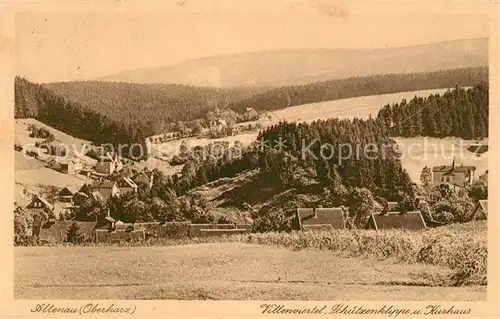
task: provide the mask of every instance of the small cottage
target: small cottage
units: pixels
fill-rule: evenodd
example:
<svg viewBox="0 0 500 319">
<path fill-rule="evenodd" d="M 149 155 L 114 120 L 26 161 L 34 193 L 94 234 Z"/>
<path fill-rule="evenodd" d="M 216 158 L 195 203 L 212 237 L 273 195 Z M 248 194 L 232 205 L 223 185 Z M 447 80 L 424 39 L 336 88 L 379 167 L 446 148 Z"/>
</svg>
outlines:
<svg viewBox="0 0 500 319">
<path fill-rule="evenodd" d="M 295 215 L 295 219 L 292 223 L 297 230 L 316 230 L 339 229 L 344 229 L 346 228 L 344 216 L 344 211 L 340 208 L 297 208 Z"/>
<path fill-rule="evenodd" d="M 30 203 L 26 206 L 28 209 L 39 210 L 43 210 L 52 211 L 54 210 L 54 206 L 50 203 L 49 204 L 48 200 L 41 196 L 37 195 L 32 198 L 32 199 Z"/>
<path fill-rule="evenodd" d="M 127 177 L 122 177 L 117 183 L 117 185 L 119 189 L 120 194 L 134 193 L 137 192 L 138 186 L 133 180 Z"/>
<path fill-rule="evenodd" d="M 398 212 L 389 212 L 386 214 L 371 214 L 368 221 L 367 226 L 368 229 L 381 230 L 391 229 L 412 230 L 419 230 L 424 229 L 427 227 L 422 215 L 420 211 L 415 211 L 406 213 Z"/>
<path fill-rule="evenodd" d="M 66 186 L 68 187 L 64 187 L 58 194 L 58 197 L 59 201 L 67 203 L 72 203 L 73 201 L 73 196 L 78 193 L 72 186 Z"/>
<path fill-rule="evenodd" d="M 96 192 L 96 191 L 100 193 L 104 199 L 105 200 L 106 200 L 111 197 L 118 196 L 120 192 L 116 182 L 111 181 L 107 180 L 96 180 L 90 185 L 90 189 L 91 193 Z"/>
<path fill-rule="evenodd" d="M 244 114 L 244 117 L 246 121 L 251 121 L 256 120 L 259 118 L 259 114 L 258 113 L 254 108 L 248 107 L 247 107 Z"/>
<path fill-rule="evenodd" d="M 82 205 L 85 200 L 89 199 L 89 196 L 86 194 L 82 192 L 78 192 L 74 194 L 72 198 L 72 201 L 74 205 L 78 206 Z"/>
<path fill-rule="evenodd" d="M 143 171 L 139 173 L 132 177 L 132 181 L 137 185 L 139 186 L 141 185 L 145 185 L 149 188 L 151 189 L 153 185 L 154 177 L 152 173 L 153 172 Z"/>
</svg>

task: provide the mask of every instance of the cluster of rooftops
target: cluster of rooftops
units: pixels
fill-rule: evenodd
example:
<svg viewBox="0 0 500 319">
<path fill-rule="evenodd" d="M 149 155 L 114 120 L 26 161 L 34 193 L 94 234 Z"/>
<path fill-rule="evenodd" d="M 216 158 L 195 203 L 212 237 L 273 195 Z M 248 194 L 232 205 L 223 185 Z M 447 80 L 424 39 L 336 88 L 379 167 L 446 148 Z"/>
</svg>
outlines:
<svg viewBox="0 0 500 319">
<path fill-rule="evenodd" d="M 347 220 L 346 212 L 341 208 L 337 207 L 335 208 L 297 208 L 293 213 L 292 229 L 299 230 L 322 230 L 347 229 L 346 219 Z M 443 225 L 434 219 L 430 213 L 430 220 L 426 223 L 421 212 L 417 211 L 401 212 L 393 210 L 398 206 L 398 202 L 389 202 L 389 211 L 385 213 L 373 213 L 369 215 L 367 226 L 368 229 L 378 230 L 391 229 L 417 230 L 426 229 L 427 227 Z M 468 214 L 469 220 L 482 220 L 487 219 L 488 209 L 487 200 L 480 200 Z"/>
</svg>

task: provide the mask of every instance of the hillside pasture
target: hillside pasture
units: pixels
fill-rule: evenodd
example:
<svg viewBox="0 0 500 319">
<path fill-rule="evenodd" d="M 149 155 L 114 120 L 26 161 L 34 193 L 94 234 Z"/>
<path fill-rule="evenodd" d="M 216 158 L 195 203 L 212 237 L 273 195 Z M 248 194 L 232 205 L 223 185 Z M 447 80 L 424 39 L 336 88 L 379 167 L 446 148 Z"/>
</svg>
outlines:
<svg viewBox="0 0 500 319">
<path fill-rule="evenodd" d="M 322 102 L 299 105 L 271 112 L 257 121 L 242 123 L 240 125 L 261 123 L 262 126 L 267 126 L 279 123 L 280 121 L 295 122 L 311 122 L 317 120 L 332 118 L 347 119 L 351 119 L 355 117 L 360 118 L 376 117 L 378 112 L 384 105 L 399 102 L 403 99 L 410 100 L 416 96 L 421 97 L 427 97 L 433 94 L 444 94 L 449 89 L 434 89 L 432 90 L 425 90 L 404 92 L 389 94 L 376 95 Z"/>
<path fill-rule="evenodd" d="M 32 118 L 26 118 L 22 119 L 16 119 L 15 124 L 15 133 L 14 142 L 28 149 L 34 149 L 34 143 L 43 141 L 43 139 L 37 138 L 33 138 L 29 136 L 28 126 L 31 125 L 49 130 L 54 136 L 56 141 L 58 141 L 67 146 L 70 153 L 70 155 L 78 157 L 87 165 L 95 165 L 96 160 L 81 154 L 84 149 L 82 145 L 90 145 L 91 143 L 85 140 L 80 139 L 53 128 L 52 127 Z"/>
<path fill-rule="evenodd" d="M 214 243 L 163 247 L 15 247 L 15 298 L 30 299 L 62 299 L 70 297 L 76 299 L 204 299 L 219 300 L 240 299 L 267 300 L 271 299 L 294 300 L 320 300 L 324 299 L 339 300 L 486 300 L 486 286 L 452 287 L 430 287 L 428 278 L 445 276 L 448 270 L 442 267 L 417 264 L 412 265 L 400 264 L 388 260 L 378 261 L 362 258 L 344 258 L 327 251 L 294 251 L 276 247 L 237 243 Z"/>
</svg>

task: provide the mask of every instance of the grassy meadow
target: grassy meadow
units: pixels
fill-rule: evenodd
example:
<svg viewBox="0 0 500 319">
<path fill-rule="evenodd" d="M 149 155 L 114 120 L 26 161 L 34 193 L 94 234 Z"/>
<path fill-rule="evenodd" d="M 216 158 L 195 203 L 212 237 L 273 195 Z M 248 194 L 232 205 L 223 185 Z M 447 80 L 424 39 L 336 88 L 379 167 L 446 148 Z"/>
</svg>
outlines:
<svg viewBox="0 0 500 319">
<path fill-rule="evenodd" d="M 165 241 L 149 242 L 146 248 L 143 243 L 133 243 L 121 246 L 95 246 L 15 247 L 15 298 L 55 299 L 70 296 L 77 299 L 97 298 L 102 299 L 275 299 L 298 300 L 304 299 L 371 300 L 486 300 L 486 263 L 487 259 L 486 222 L 476 222 L 465 225 L 457 225 L 419 232 L 388 231 L 384 232 L 366 231 L 351 231 L 248 234 L 235 236 L 178 241 Z"/>
</svg>

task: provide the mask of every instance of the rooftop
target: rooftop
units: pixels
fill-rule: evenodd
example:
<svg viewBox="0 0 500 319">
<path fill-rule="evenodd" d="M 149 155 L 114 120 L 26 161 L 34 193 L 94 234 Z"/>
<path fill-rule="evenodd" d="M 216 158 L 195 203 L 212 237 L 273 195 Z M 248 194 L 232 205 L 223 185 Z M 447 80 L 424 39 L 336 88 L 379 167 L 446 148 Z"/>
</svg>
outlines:
<svg viewBox="0 0 500 319">
<path fill-rule="evenodd" d="M 112 181 L 106 180 L 97 180 L 93 182 L 90 187 L 91 189 L 100 188 L 112 188 L 116 183 Z"/>
<path fill-rule="evenodd" d="M 395 229 L 416 230 L 425 229 L 426 225 L 422 215 L 420 211 L 415 211 L 406 213 L 396 212 L 390 212 L 386 214 L 371 214 L 370 219 L 369 226 L 370 226 L 377 230 L 382 229 Z"/>
<path fill-rule="evenodd" d="M 311 208 L 297 208 L 297 217 L 300 222 L 300 226 L 304 227 L 307 225 L 331 225 L 332 228 L 337 229 L 345 229 L 345 223 L 343 215 L 343 212 L 341 208 L 317 208 L 315 209 Z"/>
<path fill-rule="evenodd" d="M 433 172 L 442 172 L 447 173 L 460 172 L 464 172 L 475 171 L 477 167 L 473 166 L 466 166 L 462 165 L 458 166 L 448 165 L 443 165 L 441 166 L 437 166 L 433 167 Z"/>
</svg>

